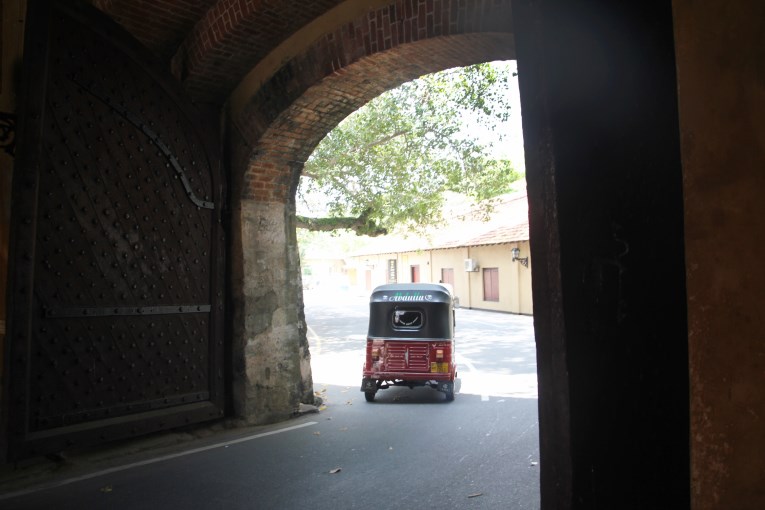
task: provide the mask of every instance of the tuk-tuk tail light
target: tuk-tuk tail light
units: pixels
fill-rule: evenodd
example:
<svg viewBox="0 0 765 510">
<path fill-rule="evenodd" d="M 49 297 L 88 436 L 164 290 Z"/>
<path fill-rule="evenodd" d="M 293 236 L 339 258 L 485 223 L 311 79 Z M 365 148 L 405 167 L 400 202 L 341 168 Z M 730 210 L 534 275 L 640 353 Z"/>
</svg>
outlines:
<svg viewBox="0 0 765 510">
<path fill-rule="evenodd" d="M 436 349 L 435 354 L 436 359 L 439 360 L 443 360 L 444 358 L 444 349 Z"/>
<path fill-rule="evenodd" d="M 372 361 L 379 361 L 383 358 L 384 352 L 384 342 L 378 340 L 372 341 L 369 346 L 369 354 Z"/>
</svg>

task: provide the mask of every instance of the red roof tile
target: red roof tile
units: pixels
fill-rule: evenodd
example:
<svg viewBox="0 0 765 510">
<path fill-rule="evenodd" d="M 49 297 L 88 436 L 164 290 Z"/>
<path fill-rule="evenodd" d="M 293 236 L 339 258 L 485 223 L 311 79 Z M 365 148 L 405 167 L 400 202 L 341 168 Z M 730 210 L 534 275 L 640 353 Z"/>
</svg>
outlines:
<svg viewBox="0 0 765 510">
<path fill-rule="evenodd" d="M 479 218 L 476 211 L 462 211 L 447 219 L 447 224 L 434 230 L 425 236 L 404 238 L 389 236 L 377 240 L 357 255 L 419 251 L 433 249 L 444 249 L 508 243 L 529 240 L 529 234 L 527 194 L 525 190 L 499 197 L 489 218 L 485 221 Z"/>
</svg>

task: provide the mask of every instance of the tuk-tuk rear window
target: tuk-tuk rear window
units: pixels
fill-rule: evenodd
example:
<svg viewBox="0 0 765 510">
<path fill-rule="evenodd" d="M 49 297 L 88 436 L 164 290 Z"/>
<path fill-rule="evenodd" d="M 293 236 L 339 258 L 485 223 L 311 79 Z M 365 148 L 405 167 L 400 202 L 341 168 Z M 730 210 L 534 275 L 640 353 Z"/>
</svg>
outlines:
<svg viewBox="0 0 765 510">
<path fill-rule="evenodd" d="M 424 313 L 421 309 L 415 309 L 408 308 L 404 309 L 394 309 L 392 317 L 392 321 L 394 329 L 399 329 L 416 330 L 422 328 L 425 320 Z"/>
</svg>

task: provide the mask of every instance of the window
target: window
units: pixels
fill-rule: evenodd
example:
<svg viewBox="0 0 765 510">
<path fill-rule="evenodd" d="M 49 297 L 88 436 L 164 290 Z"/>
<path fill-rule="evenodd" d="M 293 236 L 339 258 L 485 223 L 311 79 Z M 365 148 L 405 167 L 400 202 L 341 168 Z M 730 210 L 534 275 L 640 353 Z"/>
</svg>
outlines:
<svg viewBox="0 0 765 510">
<path fill-rule="evenodd" d="M 454 272 L 453 268 L 441 268 L 441 283 L 448 284 L 454 286 Z"/>
<path fill-rule="evenodd" d="M 397 259 L 388 259 L 387 264 L 387 283 L 397 283 Z"/>
<path fill-rule="evenodd" d="M 484 297 L 484 301 L 490 301 L 499 302 L 499 287 L 498 268 L 484 268 L 483 271 Z"/>
<path fill-rule="evenodd" d="M 416 309 L 397 309 L 393 311 L 392 321 L 394 329 L 408 329 L 413 330 L 420 329 L 424 322 L 424 314 L 422 310 Z"/>
<path fill-rule="evenodd" d="M 411 271 L 411 280 L 409 280 L 413 283 L 420 282 L 420 266 L 418 265 L 412 265 L 411 267 L 410 265 Z"/>
</svg>

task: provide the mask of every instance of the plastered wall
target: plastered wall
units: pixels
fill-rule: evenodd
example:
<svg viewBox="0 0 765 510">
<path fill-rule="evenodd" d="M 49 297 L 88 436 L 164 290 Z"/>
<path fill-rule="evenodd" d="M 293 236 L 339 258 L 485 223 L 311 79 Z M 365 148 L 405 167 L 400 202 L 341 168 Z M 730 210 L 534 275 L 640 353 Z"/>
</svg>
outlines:
<svg viewBox="0 0 765 510">
<path fill-rule="evenodd" d="M 691 406 L 692 501 L 694 510 L 719 509 L 765 509 L 765 343 L 764 339 L 765 279 L 765 202 L 762 198 L 765 183 L 765 2 L 748 0 L 734 2 L 677 0 L 673 2 L 675 28 L 685 207 Z"/>
</svg>

